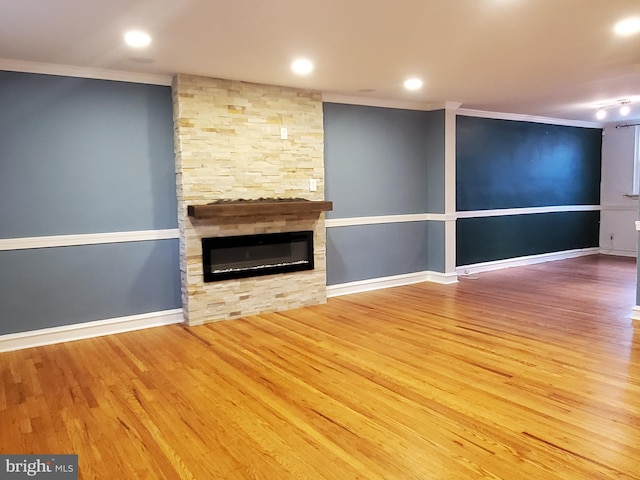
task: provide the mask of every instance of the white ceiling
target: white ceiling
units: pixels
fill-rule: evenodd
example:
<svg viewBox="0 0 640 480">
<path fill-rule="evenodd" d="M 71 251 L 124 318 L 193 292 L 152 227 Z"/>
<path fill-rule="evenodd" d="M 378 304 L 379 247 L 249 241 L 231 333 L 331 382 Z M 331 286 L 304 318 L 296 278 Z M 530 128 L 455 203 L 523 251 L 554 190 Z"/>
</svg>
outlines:
<svg viewBox="0 0 640 480">
<path fill-rule="evenodd" d="M 420 103 L 437 107 L 447 101 L 462 103 L 462 108 L 590 121 L 594 121 L 595 103 L 613 103 L 622 98 L 638 101 L 627 121 L 640 119 L 640 36 L 616 37 L 612 26 L 623 17 L 640 16 L 640 0 L 197 0 L 0 0 L 0 59 L 4 59 L 161 74 L 186 73 L 269 84 L 309 88 L 335 94 Z M 154 37 L 150 48 L 135 51 L 123 45 L 123 31 L 133 28 L 145 29 Z M 313 74 L 297 78 L 288 67 L 297 56 L 306 56 L 316 64 Z M 426 85 L 418 92 L 406 92 L 401 84 L 410 75 L 422 77 Z M 611 115 L 606 121 L 621 120 Z"/>
</svg>

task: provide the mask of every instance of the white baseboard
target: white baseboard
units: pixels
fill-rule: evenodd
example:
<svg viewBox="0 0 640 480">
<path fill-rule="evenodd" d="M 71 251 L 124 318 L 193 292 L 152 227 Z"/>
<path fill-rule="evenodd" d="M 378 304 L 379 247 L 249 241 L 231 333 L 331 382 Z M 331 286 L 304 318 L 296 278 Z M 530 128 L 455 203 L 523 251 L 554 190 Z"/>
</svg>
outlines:
<svg viewBox="0 0 640 480">
<path fill-rule="evenodd" d="M 514 258 L 468 265 L 460 266 L 456 268 L 456 272 L 460 275 L 465 275 L 491 271 L 507 268 L 530 265 L 545 262 L 573 258 L 583 256 L 592 255 L 600 253 L 600 249 L 597 247 L 591 248 L 579 249 L 535 255 Z"/>
<path fill-rule="evenodd" d="M 599 251 L 600 254 L 607 255 L 619 256 L 632 257 L 637 257 L 638 255 L 639 254 L 635 251 L 625 250 L 618 250 L 605 248 L 601 248 Z"/>
<path fill-rule="evenodd" d="M 632 312 L 631 319 L 635 321 L 639 321 L 640 323 L 640 306 L 637 305 L 633 307 Z"/>
<path fill-rule="evenodd" d="M 448 274 L 437 272 L 424 271 L 405 274 L 369 279 L 327 286 L 327 297 L 332 297 L 375 290 L 423 282 L 433 282 L 443 284 L 451 284 L 457 282 L 457 274 Z"/>
<path fill-rule="evenodd" d="M 428 274 L 427 275 L 427 280 L 434 283 L 445 284 L 445 285 L 454 284 L 458 282 L 458 277 L 457 273 L 449 273 L 433 272 L 429 271 L 424 273 Z"/>
<path fill-rule="evenodd" d="M 172 324 L 184 322 L 182 309 L 168 310 L 128 316 L 69 325 L 4 335 L 0 335 L 0 352 L 16 350 L 95 337 Z"/>
</svg>

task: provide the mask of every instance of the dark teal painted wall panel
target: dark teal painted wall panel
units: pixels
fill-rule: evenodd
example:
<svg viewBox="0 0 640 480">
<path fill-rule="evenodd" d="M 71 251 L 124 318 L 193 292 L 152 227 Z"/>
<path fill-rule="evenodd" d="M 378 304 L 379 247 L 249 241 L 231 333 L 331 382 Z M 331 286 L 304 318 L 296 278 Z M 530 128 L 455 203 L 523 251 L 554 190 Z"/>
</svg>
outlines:
<svg viewBox="0 0 640 480">
<path fill-rule="evenodd" d="M 167 240 L 8 251 L 0 251 L 0 335 L 143 313 L 181 308 L 178 240 Z"/>
<path fill-rule="evenodd" d="M 462 219 L 457 220 L 457 265 L 460 266 L 532 255 L 568 250 L 596 247 L 600 244 L 598 234 L 600 211 L 587 211 L 585 212 L 565 212 Z"/>
<path fill-rule="evenodd" d="M 0 238 L 4 238 L 177 228 L 171 87 L 0 71 Z"/>
<path fill-rule="evenodd" d="M 600 201 L 600 184 L 602 129 L 561 126 L 528 122 L 457 116 L 456 176 L 457 211 L 566 205 L 598 205 Z"/>
<path fill-rule="evenodd" d="M 325 197 L 335 203 L 333 211 L 327 213 L 327 218 L 335 218 L 422 213 L 444 213 L 444 111 L 434 111 L 428 112 L 342 104 L 324 103 L 325 175 Z"/>
</svg>

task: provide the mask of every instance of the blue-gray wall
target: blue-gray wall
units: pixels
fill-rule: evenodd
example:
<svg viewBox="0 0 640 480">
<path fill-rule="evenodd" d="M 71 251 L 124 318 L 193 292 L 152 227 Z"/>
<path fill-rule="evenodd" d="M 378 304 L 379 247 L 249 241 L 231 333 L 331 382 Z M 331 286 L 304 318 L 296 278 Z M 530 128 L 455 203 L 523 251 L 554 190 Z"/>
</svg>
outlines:
<svg viewBox="0 0 640 480">
<path fill-rule="evenodd" d="M 458 266 L 531 255 L 599 246 L 599 211 L 570 211 L 572 206 L 600 205 L 600 183 L 602 129 L 563 126 L 517 121 L 458 116 L 456 132 L 456 197 L 458 211 L 476 211 L 513 208 L 569 206 L 566 212 L 492 217 L 462 218 L 457 221 L 457 244 L 456 253 Z"/>
<path fill-rule="evenodd" d="M 419 111 L 329 103 L 324 103 L 325 169 L 325 197 L 333 202 L 334 209 L 326 214 L 328 219 L 428 213 L 444 213 L 444 111 Z M 327 228 L 327 284 L 333 285 L 362 280 L 428 270 L 444 273 L 444 223 L 433 221 L 422 221 L 334 227 Z"/>
<path fill-rule="evenodd" d="M 0 239 L 59 235 L 167 229 L 177 228 L 171 87 L 0 71 L 0 231 Z M 0 251 L 0 334 L 10 333 L 128 315 L 180 308 L 180 289 L 177 239 L 126 243 L 5 251 Z"/>
</svg>

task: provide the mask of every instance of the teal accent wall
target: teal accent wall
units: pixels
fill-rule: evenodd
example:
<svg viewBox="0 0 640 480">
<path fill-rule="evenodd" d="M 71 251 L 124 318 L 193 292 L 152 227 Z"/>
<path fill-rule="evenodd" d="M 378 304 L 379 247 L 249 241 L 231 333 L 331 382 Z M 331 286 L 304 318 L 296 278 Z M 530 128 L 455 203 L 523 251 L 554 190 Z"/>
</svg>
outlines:
<svg viewBox="0 0 640 480">
<path fill-rule="evenodd" d="M 574 127 L 475 117 L 458 116 L 456 132 L 456 207 L 458 211 L 468 211 L 567 205 L 599 205 L 600 199 L 602 129 Z"/>
<path fill-rule="evenodd" d="M 457 220 L 456 237 L 456 262 L 459 266 L 531 255 L 594 247 L 599 245 L 599 211 L 571 211 L 571 206 L 600 205 L 600 188 L 602 129 L 573 127 L 518 121 L 458 116 L 456 130 L 456 211 L 475 211 L 555 206 L 568 207 L 566 211 L 554 213 L 466 218 Z"/>
<path fill-rule="evenodd" d="M 584 212 L 565 212 L 474 218 L 459 219 L 457 223 L 457 255 L 458 265 L 470 265 L 479 263 L 568 250 L 587 248 L 598 246 L 598 239 L 600 211 L 588 211 Z"/>
</svg>

